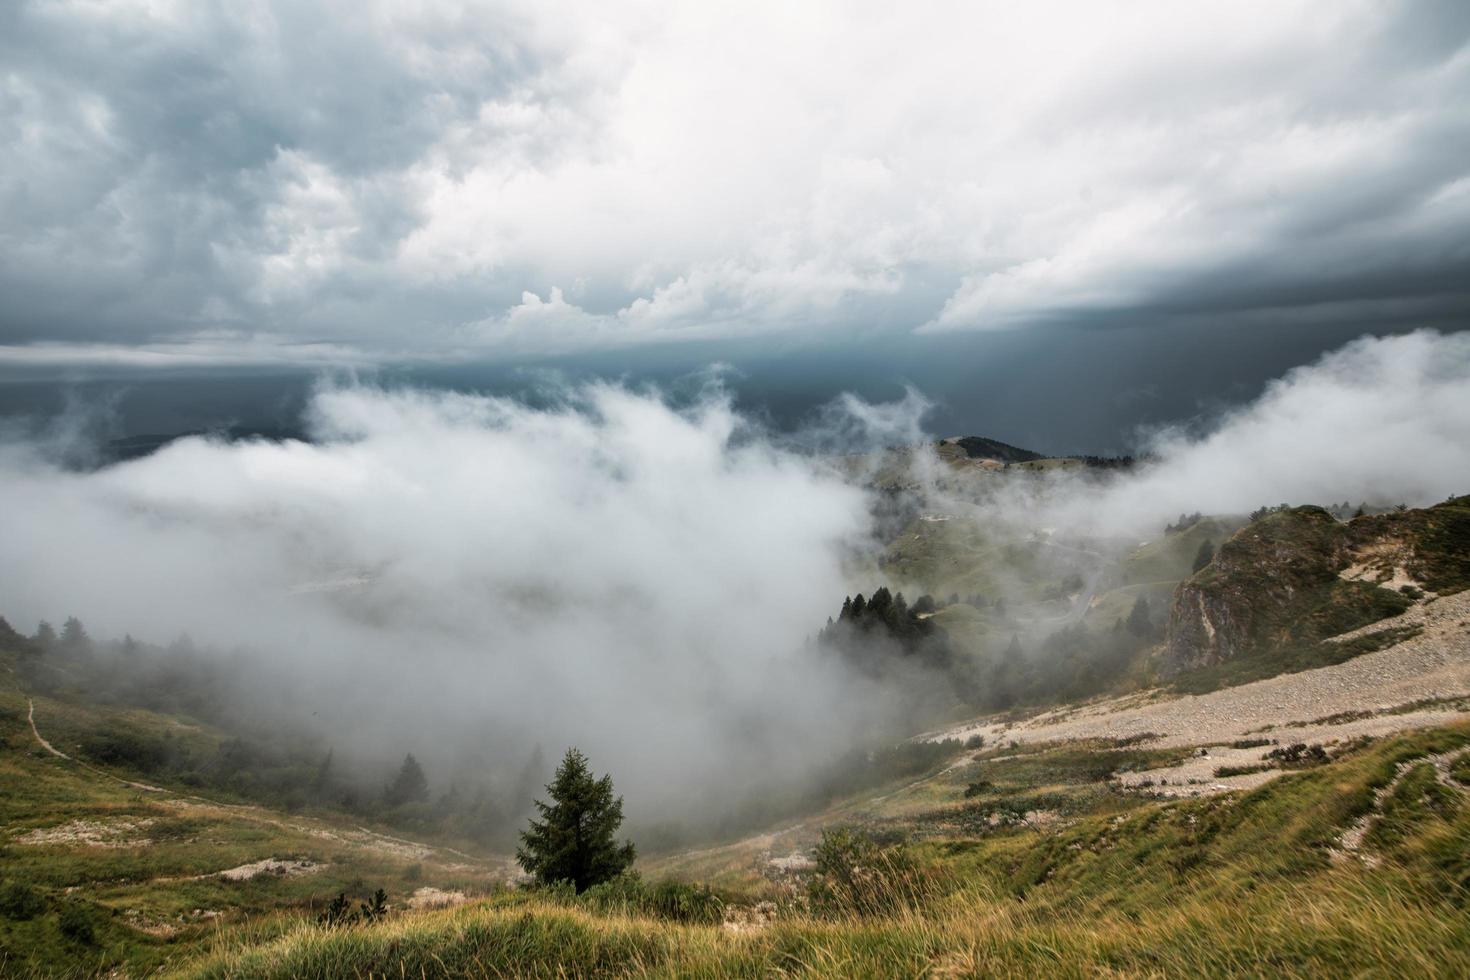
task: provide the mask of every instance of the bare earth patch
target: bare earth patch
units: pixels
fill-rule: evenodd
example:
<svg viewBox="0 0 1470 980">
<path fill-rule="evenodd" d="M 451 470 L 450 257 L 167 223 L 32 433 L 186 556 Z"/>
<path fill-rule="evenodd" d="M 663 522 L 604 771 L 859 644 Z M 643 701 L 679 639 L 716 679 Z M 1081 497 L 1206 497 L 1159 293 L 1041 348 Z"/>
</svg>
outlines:
<svg viewBox="0 0 1470 980">
<path fill-rule="evenodd" d="M 768 864 L 772 869 L 784 874 L 793 874 L 808 870 L 815 866 L 815 862 L 808 856 L 799 851 L 793 851 L 784 856 L 770 858 Z"/>
<path fill-rule="evenodd" d="M 751 906 L 727 906 L 722 926 L 727 933 L 738 934 L 758 932 L 770 926 L 777 918 L 777 908 L 774 902 L 764 901 Z"/>
<path fill-rule="evenodd" d="M 218 877 L 231 881 L 247 881 L 259 876 L 266 875 L 281 877 L 293 877 L 313 873 L 327 866 L 307 859 L 287 860 L 275 858 L 268 858 L 262 860 L 218 872 Z"/>
<path fill-rule="evenodd" d="M 79 845 L 101 848 L 123 848 L 145 846 L 151 843 L 150 839 L 136 835 L 154 823 L 152 818 L 128 819 L 119 818 L 108 820 L 90 820 L 80 819 L 50 828 L 39 828 L 15 837 L 15 843 L 32 846 L 63 845 Z"/>
<path fill-rule="evenodd" d="M 426 886 L 416 889 L 407 901 L 407 907 L 414 910 L 444 908 L 462 904 L 468 901 L 467 895 L 460 891 L 448 891 Z"/>
</svg>

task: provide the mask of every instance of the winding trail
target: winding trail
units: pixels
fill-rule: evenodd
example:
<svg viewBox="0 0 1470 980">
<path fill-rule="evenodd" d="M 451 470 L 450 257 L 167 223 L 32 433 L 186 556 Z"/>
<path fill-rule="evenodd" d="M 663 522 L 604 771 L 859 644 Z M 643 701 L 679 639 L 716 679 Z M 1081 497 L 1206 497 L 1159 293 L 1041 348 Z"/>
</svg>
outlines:
<svg viewBox="0 0 1470 980">
<path fill-rule="evenodd" d="M 1363 850 L 1363 843 L 1372 826 L 1382 818 L 1383 805 L 1409 773 L 1426 762 L 1432 766 L 1437 782 L 1462 797 L 1466 791 L 1450 774 L 1450 766 L 1469 751 L 1462 748 L 1443 753 L 1417 757 L 1398 764 L 1392 779 L 1376 791 L 1370 808 L 1340 835 L 1337 847 L 1330 851 L 1332 859 L 1340 861 L 1354 856 L 1370 867 L 1377 867 L 1381 862 L 1380 858 Z"/>
<path fill-rule="evenodd" d="M 57 749 L 39 733 L 34 720 L 34 700 L 28 697 L 28 722 L 34 736 L 43 749 L 54 756 L 62 759 L 71 760 L 71 757 Z"/>
<path fill-rule="evenodd" d="M 42 748 L 55 757 L 71 762 L 83 770 L 106 779 L 110 779 L 128 787 L 151 793 L 165 793 L 169 791 L 159 787 L 128 780 L 96 768 L 78 760 L 59 750 L 41 735 L 34 721 L 34 700 L 28 696 L 28 722 L 35 738 Z"/>
</svg>

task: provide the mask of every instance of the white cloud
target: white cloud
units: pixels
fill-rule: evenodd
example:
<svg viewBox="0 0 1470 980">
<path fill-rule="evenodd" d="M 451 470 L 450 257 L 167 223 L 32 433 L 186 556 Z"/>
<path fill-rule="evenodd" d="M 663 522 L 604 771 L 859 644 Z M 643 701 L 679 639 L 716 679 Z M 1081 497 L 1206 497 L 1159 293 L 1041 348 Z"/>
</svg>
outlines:
<svg viewBox="0 0 1470 980">
<path fill-rule="evenodd" d="M 1373 506 L 1426 506 L 1470 491 L 1470 335 L 1419 331 L 1401 336 L 1360 338 L 1269 383 L 1257 399 L 1214 418 L 1204 430 L 1174 427 L 1147 434 L 1144 444 L 1152 459 L 1113 479 L 1077 479 L 1067 472 L 1043 483 L 1011 481 L 985 505 L 986 520 L 1008 520 L 1024 527 L 1064 528 L 1083 534 L 1149 537 L 1180 513 L 1246 514 L 1262 506 L 1369 502 Z"/>
<path fill-rule="evenodd" d="M 770 446 L 716 393 L 685 412 L 615 387 L 562 391 L 563 407 L 541 412 L 498 398 L 334 387 L 318 392 L 309 413 L 317 443 L 224 443 L 188 437 L 140 460 L 82 474 L 53 468 L 24 443 L 0 445 L 0 505 L 8 519 L 0 550 L 0 592 L 12 623 L 78 613 L 97 635 L 167 639 L 185 630 L 198 641 L 248 649 L 317 709 L 334 737 L 387 754 L 410 747 L 441 764 L 470 746 L 514 770 L 538 741 L 551 753 L 579 743 L 615 774 L 640 816 L 711 814 L 742 801 L 753 780 L 788 776 L 840 750 L 856 726 L 871 723 L 850 680 L 802 644 L 845 592 L 841 558 L 866 535 L 866 498 L 814 463 Z"/>
</svg>

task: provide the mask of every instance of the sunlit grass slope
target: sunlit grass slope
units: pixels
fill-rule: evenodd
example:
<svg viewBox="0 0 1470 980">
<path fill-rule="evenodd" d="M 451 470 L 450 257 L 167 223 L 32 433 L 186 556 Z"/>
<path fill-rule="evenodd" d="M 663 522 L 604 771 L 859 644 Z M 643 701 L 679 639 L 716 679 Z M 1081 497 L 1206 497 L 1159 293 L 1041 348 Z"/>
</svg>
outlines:
<svg viewBox="0 0 1470 980">
<path fill-rule="evenodd" d="M 914 892 L 870 869 L 867 888 L 894 890 L 893 910 L 880 914 L 811 910 L 792 900 L 770 925 L 734 930 L 589 909 L 575 899 L 509 895 L 449 912 L 403 915 L 380 925 L 332 929 L 305 924 L 264 943 L 222 933 L 217 949 L 179 975 L 213 977 L 526 976 L 1093 976 L 1097 975 L 1462 976 L 1470 971 L 1470 813 L 1465 788 L 1436 766 L 1470 746 L 1470 726 L 1416 733 L 1351 749 L 1329 764 L 1283 777 L 1247 794 L 1142 804 L 1124 812 L 1097 812 L 1045 830 L 1008 828 L 902 846 L 904 861 L 931 886 Z M 1366 816 L 1360 849 L 1342 844 L 1342 834 Z"/>
</svg>

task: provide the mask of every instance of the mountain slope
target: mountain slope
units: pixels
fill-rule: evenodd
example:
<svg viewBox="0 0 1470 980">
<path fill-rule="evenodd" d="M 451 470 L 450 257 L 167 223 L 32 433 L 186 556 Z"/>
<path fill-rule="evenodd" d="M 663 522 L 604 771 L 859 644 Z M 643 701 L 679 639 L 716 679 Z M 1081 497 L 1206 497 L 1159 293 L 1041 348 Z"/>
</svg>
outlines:
<svg viewBox="0 0 1470 980">
<path fill-rule="evenodd" d="M 1460 591 L 1470 585 L 1470 498 L 1458 497 L 1431 508 L 1359 517 L 1343 524 L 1320 507 L 1289 508 L 1261 515 L 1222 544 L 1212 562 L 1179 586 L 1172 600 L 1162 672 L 1166 677 L 1244 657 L 1272 655 L 1311 646 L 1325 639 L 1398 614 L 1426 597 Z"/>
</svg>

